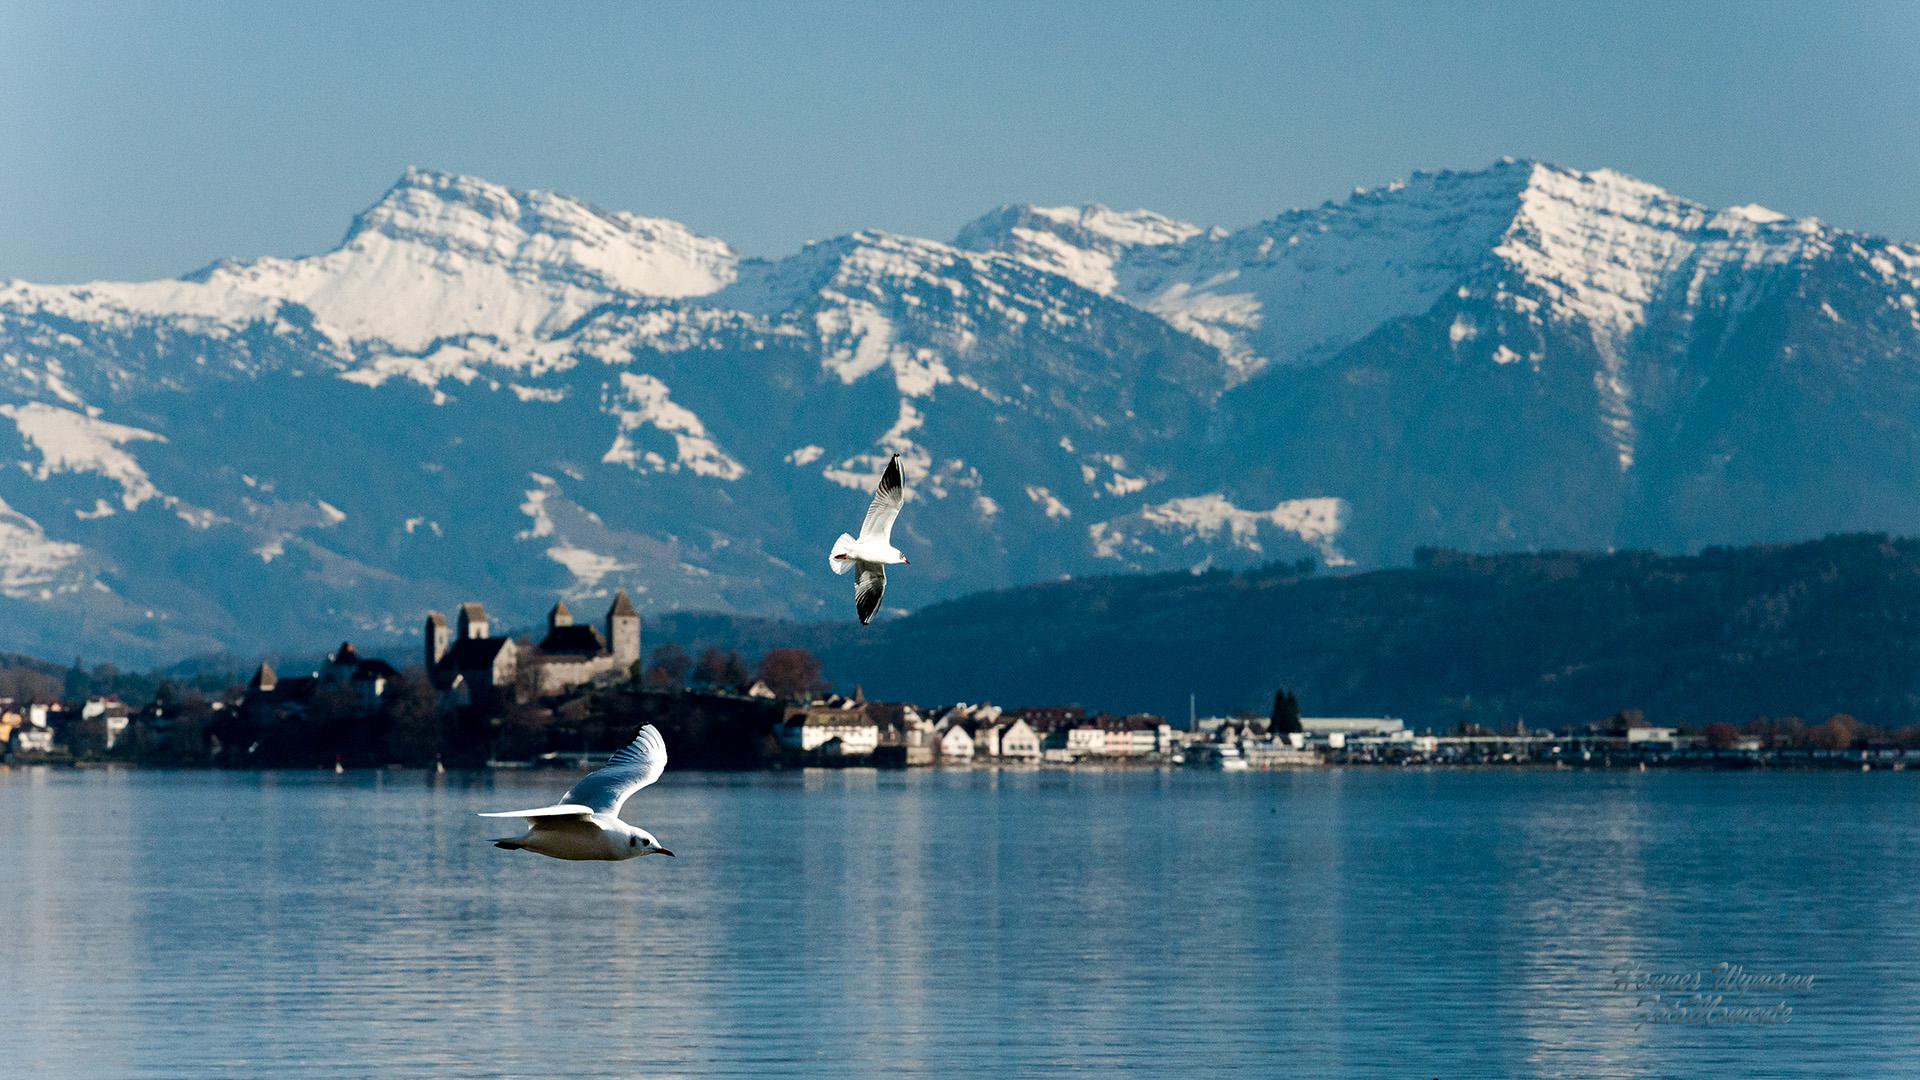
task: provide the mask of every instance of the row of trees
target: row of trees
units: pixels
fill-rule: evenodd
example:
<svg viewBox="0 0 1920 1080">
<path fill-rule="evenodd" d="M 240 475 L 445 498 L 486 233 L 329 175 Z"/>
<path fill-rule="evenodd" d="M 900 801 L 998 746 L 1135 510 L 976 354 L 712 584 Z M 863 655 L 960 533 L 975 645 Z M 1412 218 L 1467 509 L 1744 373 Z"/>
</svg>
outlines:
<svg viewBox="0 0 1920 1080">
<path fill-rule="evenodd" d="M 653 649 L 643 676 L 644 686 L 656 690 L 677 690 L 689 687 L 742 694 L 759 681 L 780 698 L 795 699 L 832 690 L 832 685 L 821 678 L 822 664 L 809 650 L 779 647 L 768 651 L 750 671 L 740 650 L 708 646 L 695 660 L 679 643 L 667 642 Z"/>
<path fill-rule="evenodd" d="M 1731 749 L 1743 740 L 1757 740 L 1763 749 L 1798 750 L 1841 750 L 1872 747 L 1891 747 L 1920 749 L 1920 724 L 1891 730 L 1865 723 L 1848 714 L 1837 713 L 1818 724 L 1809 724 L 1797 717 L 1771 718 L 1764 716 L 1742 725 L 1714 721 L 1699 729 L 1680 721 L 1675 725 L 1676 735 L 1699 736 L 1710 748 Z M 1640 710 L 1622 710 L 1597 727 L 1608 734 L 1623 736 L 1633 728 L 1647 725 Z"/>
<path fill-rule="evenodd" d="M 1743 738 L 1757 738 L 1765 749 L 1840 750 L 1871 747 L 1897 747 L 1905 749 L 1920 749 L 1920 724 L 1891 730 L 1860 722 L 1848 714 L 1834 714 L 1818 725 L 1808 725 L 1797 717 L 1773 719 L 1764 716 L 1737 728 L 1728 723 L 1711 723 L 1700 732 L 1709 746 L 1720 748 L 1732 747 Z"/>
</svg>

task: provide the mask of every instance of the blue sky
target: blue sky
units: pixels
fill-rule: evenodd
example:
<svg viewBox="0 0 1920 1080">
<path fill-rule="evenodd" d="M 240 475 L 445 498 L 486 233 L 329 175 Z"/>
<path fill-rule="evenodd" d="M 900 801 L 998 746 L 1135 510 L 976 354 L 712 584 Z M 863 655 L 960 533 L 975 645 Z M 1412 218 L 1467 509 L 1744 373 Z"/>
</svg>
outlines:
<svg viewBox="0 0 1920 1080">
<path fill-rule="evenodd" d="M 679 219 L 752 255 L 783 255 L 809 240 L 867 226 L 944 239 L 969 219 L 1005 202 L 1104 203 L 1233 227 L 1427 169 L 1483 167 L 1504 154 L 1628 172 L 1713 205 L 1753 202 L 1871 232 L 1920 240 L 1920 4 L 1043 4 L 372 4 L 279 5 L 0 3 L 0 276 L 50 282 L 171 276 L 221 258 L 322 252 L 409 164 L 567 192 L 611 208 Z"/>
</svg>

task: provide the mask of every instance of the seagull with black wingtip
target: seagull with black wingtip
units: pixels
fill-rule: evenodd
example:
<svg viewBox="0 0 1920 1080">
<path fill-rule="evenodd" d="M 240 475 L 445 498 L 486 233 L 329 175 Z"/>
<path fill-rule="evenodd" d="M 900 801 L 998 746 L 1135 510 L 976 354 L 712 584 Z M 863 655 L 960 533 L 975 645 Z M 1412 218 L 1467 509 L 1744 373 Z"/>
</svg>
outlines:
<svg viewBox="0 0 1920 1080">
<path fill-rule="evenodd" d="M 855 598 L 859 622 L 867 625 L 878 609 L 885 589 L 887 564 L 906 564 L 910 562 L 890 541 L 891 530 L 904 502 L 905 494 L 899 456 L 894 454 L 881 478 L 857 539 L 844 532 L 833 545 L 830 562 L 835 575 L 857 570 Z"/>
<path fill-rule="evenodd" d="M 522 836 L 491 839 L 497 848 L 525 850 L 563 860 L 624 860 L 654 854 L 673 856 L 649 831 L 627 824 L 619 816 L 621 807 L 632 794 L 658 780 L 667 766 L 667 749 L 658 730 L 651 724 L 642 727 L 633 742 L 612 756 L 604 767 L 581 779 L 554 804 L 528 810 L 478 814 L 488 818 L 524 818 L 531 827 Z"/>
</svg>

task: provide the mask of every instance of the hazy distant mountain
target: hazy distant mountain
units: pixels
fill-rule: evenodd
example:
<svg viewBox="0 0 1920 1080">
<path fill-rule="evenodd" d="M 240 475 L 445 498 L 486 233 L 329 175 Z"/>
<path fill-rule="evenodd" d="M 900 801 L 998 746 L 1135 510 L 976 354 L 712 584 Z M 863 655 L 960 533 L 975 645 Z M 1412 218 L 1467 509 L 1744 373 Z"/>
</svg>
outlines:
<svg viewBox="0 0 1920 1080">
<path fill-rule="evenodd" d="M 865 231 L 762 262 L 678 225 L 464 178 L 411 171 L 324 256 L 220 263 L 175 281 L 0 286 L 0 415 L 17 429 L 13 468 L 0 471 L 0 648 L 142 662 L 194 653 L 313 648 L 351 636 L 375 651 L 410 647 L 425 608 L 480 598 L 507 624 L 530 624 L 557 595 L 586 602 L 624 585 L 647 612 L 704 609 L 802 619 L 844 615 L 852 589 L 825 566 L 830 538 L 856 521 L 887 454 L 902 454 L 913 496 L 896 537 L 914 563 L 890 582 L 889 602 L 908 608 L 986 588 L 1088 573 L 1242 566 L 1307 556 L 1332 566 L 1403 565 L 1417 544 L 1476 550 L 1647 545 L 1667 551 L 1862 529 L 1909 531 L 1920 518 L 1920 249 L 1750 207 L 1715 212 L 1621 175 L 1507 161 L 1481 173 L 1426 175 L 1230 233 L 1139 211 L 1005 207 L 966 227 L 954 245 Z"/>
</svg>

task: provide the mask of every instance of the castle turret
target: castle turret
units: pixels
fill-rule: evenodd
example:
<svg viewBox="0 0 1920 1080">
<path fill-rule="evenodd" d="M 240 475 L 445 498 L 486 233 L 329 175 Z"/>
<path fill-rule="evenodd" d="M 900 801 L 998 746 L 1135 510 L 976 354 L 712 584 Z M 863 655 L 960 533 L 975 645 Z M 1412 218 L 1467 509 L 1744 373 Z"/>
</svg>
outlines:
<svg viewBox="0 0 1920 1080">
<path fill-rule="evenodd" d="M 461 605 L 458 621 L 458 634 L 461 639 L 487 639 L 489 635 L 489 620 L 483 606 L 475 601 Z"/>
<path fill-rule="evenodd" d="M 277 675 L 268 663 L 263 661 L 249 683 L 249 689 L 271 693 L 277 685 Z"/>
<path fill-rule="evenodd" d="M 449 630 L 445 617 L 437 611 L 429 611 L 424 632 L 426 666 L 430 671 L 435 668 L 446 655 L 451 646 Z"/>
<path fill-rule="evenodd" d="M 359 659 L 357 652 L 350 642 L 343 642 L 340 648 L 330 656 L 322 672 L 323 681 L 330 683 L 344 683 L 350 681 L 358 669 Z"/>
<path fill-rule="evenodd" d="M 563 601 L 555 603 L 549 615 L 549 632 L 559 627 L 573 625 L 574 621 L 572 614 Z"/>
<path fill-rule="evenodd" d="M 641 648 L 641 620 L 624 589 L 619 589 L 607 616 L 607 636 L 611 653 L 623 668 L 639 661 Z"/>
</svg>

